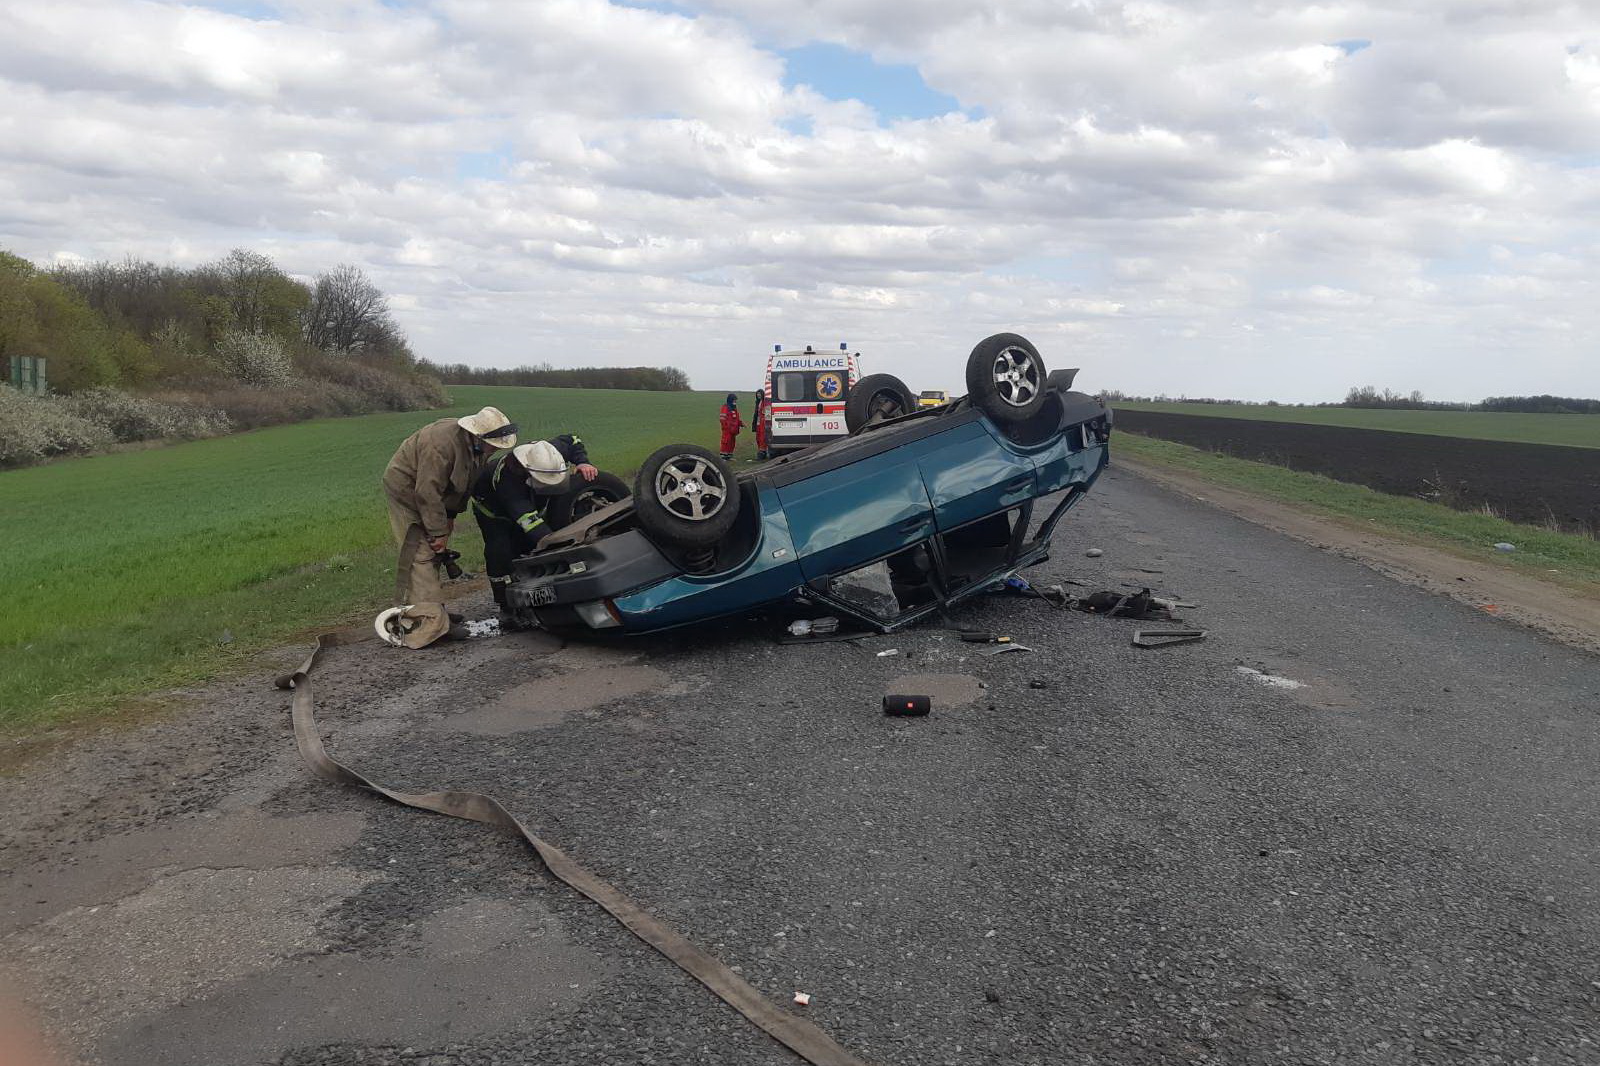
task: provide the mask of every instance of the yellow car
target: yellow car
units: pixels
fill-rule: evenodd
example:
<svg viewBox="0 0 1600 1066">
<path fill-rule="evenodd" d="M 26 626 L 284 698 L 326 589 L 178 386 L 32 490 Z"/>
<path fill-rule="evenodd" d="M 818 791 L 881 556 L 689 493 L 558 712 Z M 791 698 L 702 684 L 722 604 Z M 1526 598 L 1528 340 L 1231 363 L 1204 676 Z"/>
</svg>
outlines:
<svg viewBox="0 0 1600 1066">
<path fill-rule="evenodd" d="M 941 390 L 925 390 L 920 392 L 917 401 L 917 407 L 922 408 L 935 407 L 943 405 L 949 402 L 948 392 Z"/>
</svg>

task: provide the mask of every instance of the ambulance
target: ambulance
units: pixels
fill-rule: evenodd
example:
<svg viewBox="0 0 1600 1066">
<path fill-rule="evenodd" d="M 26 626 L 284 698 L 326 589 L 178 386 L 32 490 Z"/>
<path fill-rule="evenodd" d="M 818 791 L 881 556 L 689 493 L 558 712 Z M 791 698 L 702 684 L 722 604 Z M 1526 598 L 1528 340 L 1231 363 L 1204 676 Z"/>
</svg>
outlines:
<svg viewBox="0 0 1600 1066">
<path fill-rule="evenodd" d="M 846 436 L 845 405 L 850 389 L 860 377 L 859 354 L 850 352 L 846 344 L 841 343 L 837 351 L 817 351 L 808 345 L 801 351 L 785 352 L 781 345 L 775 345 L 768 360 L 764 384 L 766 403 L 763 417 L 768 419 L 769 452 L 774 455 Z"/>
</svg>

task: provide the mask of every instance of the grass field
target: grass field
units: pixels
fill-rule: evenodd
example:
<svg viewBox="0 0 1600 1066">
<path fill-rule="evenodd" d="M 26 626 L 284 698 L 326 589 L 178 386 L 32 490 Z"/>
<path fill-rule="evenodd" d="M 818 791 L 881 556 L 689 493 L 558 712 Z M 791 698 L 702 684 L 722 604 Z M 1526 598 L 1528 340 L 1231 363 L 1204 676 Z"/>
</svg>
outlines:
<svg viewBox="0 0 1600 1066">
<path fill-rule="evenodd" d="M 127 697 L 212 676 L 301 631 L 369 616 L 391 597 L 394 559 L 378 478 L 398 442 L 431 419 L 494 404 L 519 423 L 523 441 L 570 431 L 583 436 L 597 465 L 628 477 L 658 445 L 674 440 L 716 444 L 716 411 L 724 393 L 661 393 L 467 386 L 451 389 L 456 406 L 440 411 L 323 420 L 150 450 L 67 461 L 0 474 L 0 543 L 4 543 L 6 603 L 0 614 L 0 655 L 6 681 L 0 689 L 0 731 L 14 731 L 109 708 Z M 482 542 L 468 517 L 455 542 L 476 570 Z M 740 437 L 746 453 L 751 449 L 749 432 Z"/>
<path fill-rule="evenodd" d="M 1185 472 L 1216 483 L 1285 502 L 1311 512 L 1360 524 L 1364 527 L 1439 546 L 1462 555 L 1600 594 L 1600 541 L 1590 537 L 1565 534 L 1472 512 L 1457 511 L 1432 502 L 1401 497 L 1279 466 L 1240 459 L 1171 442 L 1124 432 L 1113 437 L 1113 454 Z M 1515 543 L 1517 550 L 1511 553 L 1496 552 L 1492 546 L 1498 542 Z"/>
<path fill-rule="evenodd" d="M 1114 407 L 1180 414 L 1336 426 L 1476 439 L 1591 448 L 1600 448 L 1600 415 L 1570 414 L 1531 414 L 1488 412 L 1276 407 L 1263 405 L 1232 405 L 1185 403 L 1117 403 Z"/>
</svg>

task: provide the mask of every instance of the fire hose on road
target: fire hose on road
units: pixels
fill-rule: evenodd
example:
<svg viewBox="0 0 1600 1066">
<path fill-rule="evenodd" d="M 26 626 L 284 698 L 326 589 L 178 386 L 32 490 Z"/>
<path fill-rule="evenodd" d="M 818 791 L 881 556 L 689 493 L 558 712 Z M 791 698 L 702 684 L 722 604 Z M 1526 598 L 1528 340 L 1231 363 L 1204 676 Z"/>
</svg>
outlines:
<svg viewBox="0 0 1600 1066">
<path fill-rule="evenodd" d="M 277 679 L 278 688 L 292 689 L 292 720 L 297 749 L 315 774 L 327 781 L 367 789 L 403 806 L 487 824 L 517 834 L 533 849 L 550 873 L 609 912 L 616 919 L 758 1027 L 815 1066 L 867 1066 L 811 1022 L 779 1008 L 721 962 L 645 911 L 637 903 L 522 825 L 497 799 L 481 793 L 454 791 L 407 793 L 385 788 L 328 756 L 318 732 L 310 676 L 325 648 L 348 642 L 337 634 L 320 635 L 312 651 L 295 671 Z"/>
</svg>

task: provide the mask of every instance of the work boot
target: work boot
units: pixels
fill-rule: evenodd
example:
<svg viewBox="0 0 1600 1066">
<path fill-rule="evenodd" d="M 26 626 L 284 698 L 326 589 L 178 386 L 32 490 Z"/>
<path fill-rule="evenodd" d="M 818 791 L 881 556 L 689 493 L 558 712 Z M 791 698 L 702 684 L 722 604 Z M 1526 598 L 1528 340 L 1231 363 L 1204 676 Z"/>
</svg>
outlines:
<svg viewBox="0 0 1600 1066">
<path fill-rule="evenodd" d="M 523 621 L 507 610 L 501 610 L 498 614 L 499 625 L 501 632 L 517 632 L 535 628 L 534 624 Z"/>
<path fill-rule="evenodd" d="M 498 618 L 502 632 L 513 632 L 531 628 L 531 625 L 518 619 L 511 609 L 508 600 L 508 591 L 511 578 L 492 578 L 490 583 L 493 597 L 498 608 Z"/>
</svg>

